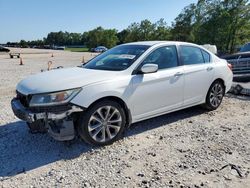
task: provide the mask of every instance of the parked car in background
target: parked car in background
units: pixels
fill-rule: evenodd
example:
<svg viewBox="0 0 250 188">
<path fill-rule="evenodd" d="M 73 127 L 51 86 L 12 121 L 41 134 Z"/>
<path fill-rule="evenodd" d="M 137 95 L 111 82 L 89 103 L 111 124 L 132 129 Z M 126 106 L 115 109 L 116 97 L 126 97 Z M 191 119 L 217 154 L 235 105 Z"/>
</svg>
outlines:
<svg viewBox="0 0 250 188">
<path fill-rule="evenodd" d="M 10 50 L 9 49 L 2 46 L 0 46 L 0 52 L 10 52 Z"/>
<path fill-rule="evenodd" d="M 104 46 L 99 46 L 95 48 L 93 48 L 92 47 L 91 52 L 103 53 L 104 52 L 108 50 L 109 49 Z"/>
<path fill-rule="evenodd" d="M 19 118 L 27 122 L 31 129 L 44 127 L 49 133 L 53 137 L 58 140 L 68 140 L 73 139 L 77 133 L 88 143 L 96 145 L 103 145 L 110 144 L 120 138 L 123 132 L 130 124 L 171 112 L 201 104 L 209 110 L 214 110 L 219 107 L 223 99 L 224 94 L 231 88 L 232 80 L 232 73 L 229 64 L 204 48 L 190 43 L 153 41 L 151 42 L 139 42 L 126 44 L 115 47 L 90 60 L 87 64 L 77 67 L 64 69 L 60 69 L 49 71 L 30 76 L 19 83 L 16 88 L 17 95 L 11 102 L 14 114 Z"/>
<path fill-rule="evenodd" d="M 250 42 L 246 44 L 242 47 L 241 46 L 240 52 L 244 53 L 245 52 L 249 52 L 250 54 Z"/>
<path fill-rule="evenodd" d="M 239 52 L 234 54 L 223 56 L 222 58 L 227 60 L 232 66 L 232 68 L 235 82 L 236 81 L 250 81 L 250 43 L 246 43 L 248 44 L 243 45 Z"/>
<path fill-rule="evenodd" d="M 53 46 L 53 49 L 56 50 L 65 50 L 65 46 Z"/>
</svg>

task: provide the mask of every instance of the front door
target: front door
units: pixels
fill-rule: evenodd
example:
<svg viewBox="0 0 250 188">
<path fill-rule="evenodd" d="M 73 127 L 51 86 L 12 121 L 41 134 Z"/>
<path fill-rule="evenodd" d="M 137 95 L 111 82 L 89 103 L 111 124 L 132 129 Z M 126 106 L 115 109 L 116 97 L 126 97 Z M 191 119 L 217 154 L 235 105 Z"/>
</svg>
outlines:
<svg viewBox="0 0 250 188">
<path fill-rule="evenodd" d="M 141 64 L 138 69 L 145 64 L 157 64 L 159 69 L 156 73 L 142 74 L 139 73 L 134 75 L 132 79 L 133 85 L 133 92 L 129 101 L 133 107 L 132 111 L 133 117 L 135 121 L 146 118 L 181 107 L 183 102 L 183 86 L 184 82 L 183 73 L 183 67 L 178 65 L 177 51 L 175 46 L 165 46 L 157 49 L 147 56 L 145 60 Z"/>
</svg>

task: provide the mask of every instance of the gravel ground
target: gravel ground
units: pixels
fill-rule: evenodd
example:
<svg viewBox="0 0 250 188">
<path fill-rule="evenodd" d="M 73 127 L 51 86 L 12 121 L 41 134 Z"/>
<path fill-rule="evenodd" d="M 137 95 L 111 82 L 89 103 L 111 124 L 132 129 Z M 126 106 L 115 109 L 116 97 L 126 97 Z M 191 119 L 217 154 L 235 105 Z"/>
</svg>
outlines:
<svg viewBox="0 0 250 188">
<path fill-rule="evenodd" d="M 37 73 L 42 69 L 46 69 L 48 60 L 52 60 L 55 67 L 61 65 L 65 67 L 79 65 L 84 55 L 87 61 L 94 54 L 84 53 L 75 53 L 55 51 L 40 51 L 27 50 L 23 56 L 24 66 L 19 66 L 19 59 L 11 59 L 6 55 L 0 54 L 0 172 L 0 187 L 238 187 L 249 187 L 250 183 L 250 98 L 227 95 L 219 109 L 212 112 L 208 112 L 199 107 L 195 107 L 155 118 L 132 125 L 126 132 L 124 138 L 110 146 L 99 148 L 90 146 L 78 139 L 73 142 L 59 142 L 55 141 L 47 135 L 29 133 L 25 123 L 15 118 L 11 110 L 10 101 L 14 95 L 15 87 L 19 80 L 30 74 Z M 50 57 L 53 52 L 54 58 Z"/>
</svg>

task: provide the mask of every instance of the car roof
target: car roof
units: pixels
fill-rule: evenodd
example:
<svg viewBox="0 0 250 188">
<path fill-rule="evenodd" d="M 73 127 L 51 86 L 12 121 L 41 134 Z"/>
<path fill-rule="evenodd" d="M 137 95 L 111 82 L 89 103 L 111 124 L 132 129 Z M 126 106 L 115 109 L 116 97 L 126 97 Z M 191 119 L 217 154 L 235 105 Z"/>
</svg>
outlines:
<svg viewBox="0 0 250 188">
<path fill-rule="evenodd" d="M 170 45 L 177 44 L 190 45 L 199 46 L 192 43 L 183 42 L 177 41 L 141 41 L 139 42 L 133 42 L 125 44 L 126 45 L 142 45 L 151 46 L 163 44 L 167 44 L 165 45 L 172 44 Z"/>
<path fill-rule="evenodd" d="M 143 45 L 151 47 L 155 46 L 166 45 L 183 45 L 196 47 L 201 49 L 207 52 L 211 55 L 216 58 L 219 58 L 216 56 L 210 51 L 202 46 L 192 43 L 187 42 L 173 41 L 141 41 L 139 42 L 134 42 L 123 44 L 124 45 Z"/>
</svg>

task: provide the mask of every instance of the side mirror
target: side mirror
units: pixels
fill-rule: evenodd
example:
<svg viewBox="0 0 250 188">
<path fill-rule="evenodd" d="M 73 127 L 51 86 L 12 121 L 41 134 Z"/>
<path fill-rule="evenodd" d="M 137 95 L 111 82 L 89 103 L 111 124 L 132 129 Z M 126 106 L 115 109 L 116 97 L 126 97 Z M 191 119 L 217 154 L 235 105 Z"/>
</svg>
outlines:
<svg viewBox="0 0 250 188">
<path fill-rule="evenodd" d="M 141 72 L 145 74 L 152 73 L 154 73 L 158 71 L 158 65 L 156 64 L 146 64 L 141 67 Z"/>
</svg>

